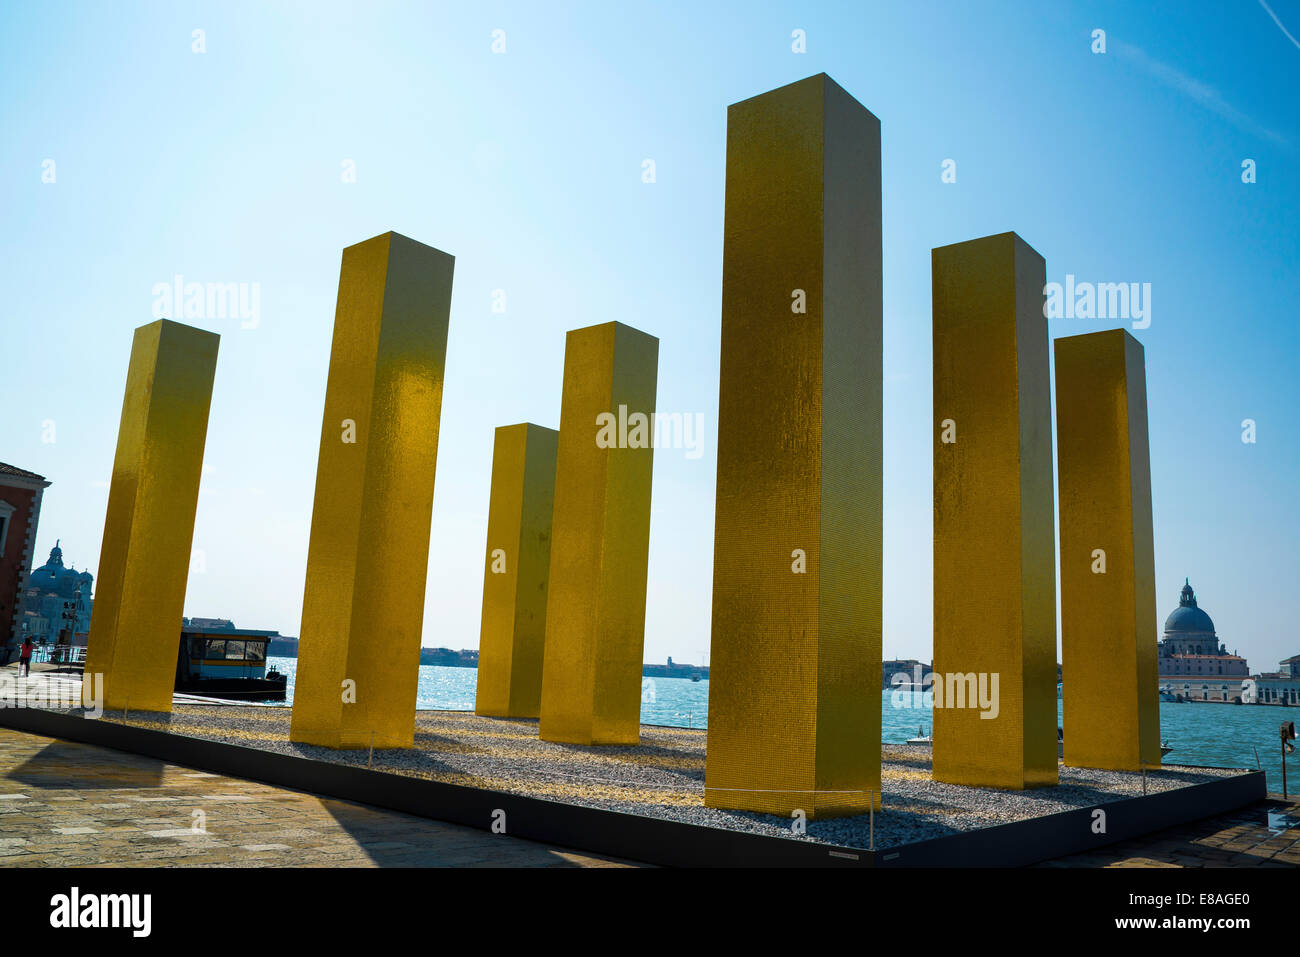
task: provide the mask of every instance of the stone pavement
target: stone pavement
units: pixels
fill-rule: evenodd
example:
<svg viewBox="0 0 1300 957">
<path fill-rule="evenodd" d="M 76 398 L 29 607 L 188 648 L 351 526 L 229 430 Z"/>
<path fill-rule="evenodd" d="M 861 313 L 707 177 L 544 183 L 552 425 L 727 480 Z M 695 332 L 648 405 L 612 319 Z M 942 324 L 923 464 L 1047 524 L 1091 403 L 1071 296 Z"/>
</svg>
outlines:
<svg viewBox="0 0 1300 957">
<path fill-rule="evenodd" d="M 133 866 L 221 867 L 300 866 L 334 867 L 417 866 L 581 867 L 626 866 L 626 862 L 241 779 L 211 774 L 99 747 L 0 729 L 0 867 Z"/>
<path fill-rule="evenodd" d="M 1268 799 L 1245 808 L 1105 847 L 1092 852 L 1068 856 L 1039 865 L 1050 867 L 1300 867 L 1300 801 L 1282 801 L 1281 795 L 1271 795 Z"/>
</svg>

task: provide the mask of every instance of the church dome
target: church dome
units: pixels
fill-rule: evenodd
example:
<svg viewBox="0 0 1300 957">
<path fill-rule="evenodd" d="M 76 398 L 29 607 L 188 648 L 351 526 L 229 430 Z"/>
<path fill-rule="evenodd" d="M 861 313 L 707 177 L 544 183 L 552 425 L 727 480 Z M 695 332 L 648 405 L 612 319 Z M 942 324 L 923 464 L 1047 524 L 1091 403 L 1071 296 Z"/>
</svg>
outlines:
<svg viewBox="0 0 1300 957">
<path fill-rule="evenodd" d="M 1179 606 L 1167 617 L 1164 627 L 1165 634 L 1200 634 L 1213 635 L 1216 629 L 1210 616 L 1198 607 L 1194 592 L 1187 579 L 1181 592 Z"/>
<path fill-rule="evenodd" d="M 64 565 L 62 550 L 57 541 L 46 563 L 31 572 L 28 579 L 28 587 L 34 587 L 44 592 L 55 592 L 70 597 L 78 585 L 86 586 L 93 580 L 88 571 L 79 571 Z"/>
</svg>

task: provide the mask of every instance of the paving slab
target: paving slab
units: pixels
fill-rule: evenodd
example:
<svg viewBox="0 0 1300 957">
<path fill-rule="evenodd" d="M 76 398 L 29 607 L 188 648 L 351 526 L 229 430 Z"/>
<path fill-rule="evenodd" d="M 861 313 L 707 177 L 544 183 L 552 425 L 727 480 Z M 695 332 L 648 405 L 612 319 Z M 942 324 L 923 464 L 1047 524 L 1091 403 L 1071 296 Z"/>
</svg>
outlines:
<svg viewBox="0 0 1300 957">
<path fill-rule="evenodd" d="M 244 780 L 172 765 L 142 756 L 0 728 L 0 864 L 7 867 L 124 866 L 174 867 L 223 866 L 241 867 L 320 866 L 336 867 L 427 866 L 599 867 L 640 865 L 590 854 Z M 193 811 L 202 811 L 204 831 L 195 833 Z"/>
</svg>

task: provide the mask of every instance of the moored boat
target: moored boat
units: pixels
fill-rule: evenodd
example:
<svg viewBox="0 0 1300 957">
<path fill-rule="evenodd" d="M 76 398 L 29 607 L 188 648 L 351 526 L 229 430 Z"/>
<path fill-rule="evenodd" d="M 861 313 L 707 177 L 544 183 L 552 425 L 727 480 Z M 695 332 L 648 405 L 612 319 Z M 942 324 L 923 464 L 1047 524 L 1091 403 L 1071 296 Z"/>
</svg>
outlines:
<svg viewBox="0 0 1300 957">
<path fill-rule="evenodd" d="M 282 701 L 286 699 L 287 677 L 273 667 L 268 671 L 266 663 L 266 652 L 271 638 L 279 633 L 244 629 L 184 627 L 182 631 L 177 665 L 175 691 L 183 693 L 246 702 Z"/>
</svg>

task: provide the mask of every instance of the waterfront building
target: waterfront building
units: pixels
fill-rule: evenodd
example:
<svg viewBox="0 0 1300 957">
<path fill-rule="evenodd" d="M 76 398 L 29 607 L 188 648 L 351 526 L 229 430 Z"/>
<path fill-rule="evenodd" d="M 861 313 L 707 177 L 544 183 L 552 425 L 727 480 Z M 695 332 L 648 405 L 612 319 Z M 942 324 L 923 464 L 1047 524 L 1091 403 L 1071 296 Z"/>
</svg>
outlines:
<svg viewBox="0 0 1300 957">
<path fill-rule="evenodd" d="M 421 647 L 419 664 L 446 667 L 464 667 L 477 668 L 479 664 L 479 650 L 475 649 L 454 650 L 446 648 L 435 648 Z"/>
<path fill-rule="evenodd" d="M 653 677 L 682 678 L 696 681 L 709 678 L 709 666 L 688 664 L 676 662 L 669 655 L 666 665 L 651 663 L 644 663 L 642 669 L 642 677 Z"/>
<path fill-rule="evenodd" d="M 1295 706 L 1300 705 L 1300 655 L 1281 660 L 1278 671 L 1262 673 L 1251 677 L 1255 702 L 1261 704 Z"/>
<path fill-rule="evenodd" d="M 236 627 L 231 619 L 194 617 L 195 618 L 183 618 L 183 622 L 186 627 L 192 628 L 198 630 L 231 630 Z"/>
<path fill-rule="evenodd" d="M 1187 700 L 1228 702 L 1242 700 L 1242 683 L 1250 674 L 1246 659 L 1234 653 L 1229 654 L 1217 635 L 1212 619 L 1198 604 L 1193 588 L 1186 578 L 1178 606 L 1166 619 L 1158 651 L 1158 678 L 1161 691 Z"/>
<path fill-rule="evenodd" d="M 67 644 L 84 644 L 89 630 L 92 606 L 93 575 L 87 571 L 77 571 L 73 565 L 65 565 L 60 540 L 56 540 L 56 544 L 51 550 L 46 563 L 30 572 L 24 592 L 24 612 L 29 636 Z"/>
<path fill-rule="evenodd" d="M 883 691 L 895 688 L 894 680 L 896 676 L 904 676 L 897 687 L 910 689 L 918 692 L 928 690 L 924 683 L 925 677 L 932 673 L 932 666 L 917 659 L 887 659 L 882 662 L 882 676 L 881 687 Z"/>
<path fill-rule="evenodd" d="M 0 462 L 0 663 L 17 653 L 14 647 L 22 642 L 23 624 L 29 617 L 25 613 L 24 593 L 31 565 L 32 555 L 43 492 L 51 483 L 38 474 Z"/>
</svg>

